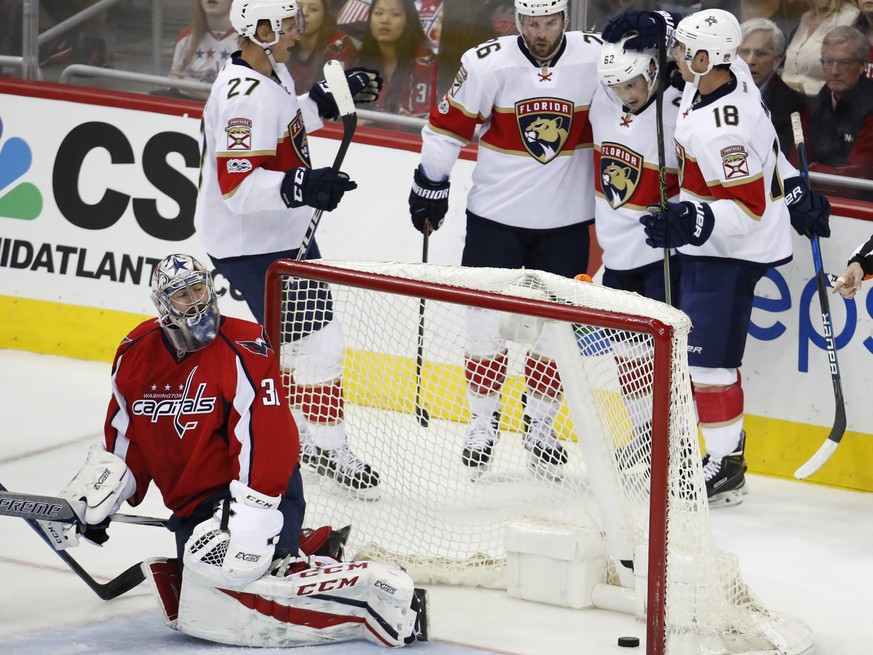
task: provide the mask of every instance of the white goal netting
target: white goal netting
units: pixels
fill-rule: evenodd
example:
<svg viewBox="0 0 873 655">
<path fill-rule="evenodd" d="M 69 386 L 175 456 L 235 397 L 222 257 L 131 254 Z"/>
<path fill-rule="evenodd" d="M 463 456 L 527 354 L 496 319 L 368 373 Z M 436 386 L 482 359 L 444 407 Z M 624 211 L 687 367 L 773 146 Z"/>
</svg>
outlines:
<svg viewBox="0 0 873 655">
<path fill-rule="evenodd" d="M 648 571 L 650 591 L 646 604 L 651 625 L 663 627 L 663 646 L 649 644 L 649 653 L 703 654 L 738 653 L 811 653 L 812 639 L 805 625 L 767 611 L 751 598 L 734 557 L 713 547 L 686 353 L 690 320 L 678 310 L 640 296 L 537 271 L 373 262 L 281 262 L 274 265 L 268 284 L 267 324 L 273 344 L 282 342 L 282 366 L 292 406 L 341 426 L 354 453 L 380 475 L 370 500 L 303 465 L 308 524 L 352 525 L 348 549 L 359 557 L 397 562 L 418 581 L 506 588 L 505 524 L 522 518 L 546 525 L 592 527 L 601 534 L 609 584 L 634 590 L 634 569 Z M 499 406 L 493 417 L 498 436 L 485 472 L 461 460 L 470 423 L 470 384 L 479 391 L 498 378 Z M 299 371 L 331 371 L 330 358 L 342 357 L 340 396 L 321 392 Z M 526 433 L 542 418 L 562 455 L 544 462 Z M 330 322 L 341 325 L 344 340 L 315 348 L 312 336 Z M 341 403 L 329 409 L 311 407 L 319 402 Z"/>
</svg>

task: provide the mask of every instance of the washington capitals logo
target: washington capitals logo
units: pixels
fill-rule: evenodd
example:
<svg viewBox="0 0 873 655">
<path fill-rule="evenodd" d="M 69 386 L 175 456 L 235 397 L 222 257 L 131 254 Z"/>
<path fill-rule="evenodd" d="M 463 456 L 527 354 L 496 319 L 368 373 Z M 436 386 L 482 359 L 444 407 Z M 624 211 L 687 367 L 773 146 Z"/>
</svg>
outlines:
<svg viewBox="0 0 873 655">
<path fill-rule="evenodd" d="M 567 142 L 573 122 L 573 103 L 555 98 L 538 98 L 520 101 L 515 104 L 515 112 L 524 147 L 535 159 L 544 164 L 555 158 L 561 151 Z"/>
<path fill-rule="evenodd" d="M 174 255 L 168 265 L 171 268 L 174 275 L 176 274 L 181 270 L 189 270 L 188 263 L 187 261 Z"/>
<path fill-rule="evenodd" d="M 253 341 L 239 341 L 236 343 L 248 351 L 254 354 L 266 357 L 273 351 L 269 345 L 262 336 Z"/>
<path fill-rule="evenodd" d="M 603 194 L 613 209 L 617 209 L 628 202 L 634 194 L 641 179 L 644 160 L 641 155 L 619 144 L 606 142 L 601 145 L 600 154 L 600 179 Z"/>
</svg>

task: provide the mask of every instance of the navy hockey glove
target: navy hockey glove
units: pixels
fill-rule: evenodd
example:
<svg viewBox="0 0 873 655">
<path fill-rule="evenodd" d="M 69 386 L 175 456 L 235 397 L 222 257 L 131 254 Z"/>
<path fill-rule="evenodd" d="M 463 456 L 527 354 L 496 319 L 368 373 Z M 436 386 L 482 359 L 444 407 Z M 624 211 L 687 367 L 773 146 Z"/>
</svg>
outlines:
<svg viewBox="0 0 873 655">
<path fill-rule="evenodd" d="M 358 188 L 357 184 L 349 179 L 348 175 L 342 172 L 336 173 L 330 168 L 311 169 L 303 167 L 297 167 L 287 171 L 281 185 L 281 196 L 287 207 L 294 208 L 305 205 L 327 211 L 332 211 L 337 207 L 345 192 Z"/>
<path fill-rule="evenodd" d="M 424 220 L 429 220 L 430 226 L 433 231 L 437 230 L 442 224 L 448 209 L 448 201 L 450 184 L 448 180 L 441 182 L 435 182 L 426 177 L 419 166 L 414 173 L 414 179 L 408 200 L 412 222 L 416 229 L 424 234 Z"/>
<path fill-rule="evenodd" d="M 345 71 L 350 93 L 354 102 L 359 103 L 371 102 L 376 100 L 383 84 L 383 80 L 377 70 L 359 67 Z M 321 80 L 310 88 L 309 97 L 316 102 L 320 117 L 330 119 L 336 119 L 339 115 L 339 111 L 329 86 L 325 80 Z"/>
<path fill-rule="evenodd" d="M 681 19 L 681 14 L 663 11 L 636 11 L 621 12 L 611 19 L 607 24 L 602 33 L 603 39 L 608 42 L 617 43 L 629 32 L 635 32 L 636 36 L 625 41 L 625 50 L 640 50 L 657 48 L 659 35 L 666 35 L 665 46 L 669 41 L 673 30 Z"/>
<path fill-rule="evenodd" d="M 830 203 L 824 195 L 809 188 L 801 176 L 785 179 L 784 185 L 785 195 L 785 201 L 788 207 L 792 226 L 798 234 L 812 239 L 816 235 L 823 238 L 830 237 L 829 217 L 831 213 Z"/>
<path fill-rule="evenodd" d="M 639 220 L 645 227 L 645 232 L 647 236 L 646 243 L 653 248 L 673 248 L 685 245 L 700 246 L 707 240 L 713 231 L 714 223 L 714 216 L 710 207 L 705 203 L 685 201 L 677 203 L 667 203 L 667 212 L 661 212 L 660 207 L 654 206 L 648 208 L 651 213 L 643 215 Z"/>
</svg>

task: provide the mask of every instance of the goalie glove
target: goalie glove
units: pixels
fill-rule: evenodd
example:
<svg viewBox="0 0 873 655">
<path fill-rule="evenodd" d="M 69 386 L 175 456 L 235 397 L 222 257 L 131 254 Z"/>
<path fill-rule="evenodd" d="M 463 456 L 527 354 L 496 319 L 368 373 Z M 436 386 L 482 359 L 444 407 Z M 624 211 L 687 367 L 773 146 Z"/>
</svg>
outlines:
<svg viewBox="0 0 873 655">
<path fill-rule="evenodd" d="M 287 207 L 294 208 L 306 205 L 316 209 L 327 211 L 333 211 L 337 207 L 345 192 L 356 189 L 358 185 L 344 172 L 335 172 L 329 167 L 314 169 L 303 167 L 297 167 L 287 171 L 280 187 L 281 196 Z"/>
<path fill-rule="evenodd" d="M 602 36 L 605 41 L 612 43 L 617 43 L 629 32 L 637 33 L 634 37 L 627 40 L 624 45 L 625 49 L 638 51 L 657 48 L 659 35 L 663 35 L 666 39 L 664 43 L 666 47 L 676 26 L 681 19 L 680 14 L 664 11 L 637 11 L 621 12 L 611 19 L 602 32 Z"/>
<path fill-rule="evenodd" d="M 64 524 L 53 522 L 40 522 L 40 526 L 56 550 L 63 550 L 79 545 L 79 535 L 96 545 L 102 545 L 108 538 L 106 531 L 108 520 L 136 490 L 135 478 L 123 460 L 112 453 L 107 452 L 103 443 L 99 442 L 91 446 L 82 468 L 59 494 L 70 502 L 81 520 L 81 524 Z"/>
<path fill-rule="evenodd" d="M 785 201 L 788 208 L 792 226 L 799 235 L 812 239 L 815 235 L 825 238 L 830 237 L 829 217 L 831 213 L 830 203 L 824 195 L 811 189 L 801 176 L 786 178 L 784 183 Z"/>
<path fill-rule="evenodd" d="M 186 544 L 183 558 L 184 566 L 204 577 L 211 585 L 238 589 L 252 582 L 267 573 L 273 561 L 276 539 L 283 525 L 283 515 L 278 509 L 281 496 L 267 496 L 256 491 L 234 479 L 230 484 L 232 499 L 221 503 L 212 517 L 196 526 L 191 537 Z"/>
<path fill-rule="evenodd" d="M 413 183 L 408 200 L 412 223 L 418 231 L 424 233 L 425 229 L 424 224 L 428 220 L 432 231 L 436 231 L 442 224 L 448 209 L 448 201 L 450 185 L 448 180 L 437 182 L 429 179 L 419 166 L 414 172 Z"/>
<path fill-rule="evenodd" d="M 377 99 L 383 85 L 383 80 L 378 70 L 361 67 L 356 67 L 345 71 L 346 78 L 353 101 L 357 104 L 373 102 Z M 333 120 L 339 117 L 339 111 L 332 92 L 324 79 L 310 87 L 309 97 L 317 104 L 320 117 Z"/>
<path fill-rule="evenodd" d="M 677 203 L 667 203 L 667 212 L 661 212 L 660 207 L 652 206 L 648 208 L 651 213 L 643 215 L 639 220 L 644 225 L 644 229 L 647 236 L 646 243 L 653 248 L 673 248 L 685 245 L 699 246 L 706 242 L 714 229 L 714 215 L 707 203 L 685 201 Z"/>
</svg>

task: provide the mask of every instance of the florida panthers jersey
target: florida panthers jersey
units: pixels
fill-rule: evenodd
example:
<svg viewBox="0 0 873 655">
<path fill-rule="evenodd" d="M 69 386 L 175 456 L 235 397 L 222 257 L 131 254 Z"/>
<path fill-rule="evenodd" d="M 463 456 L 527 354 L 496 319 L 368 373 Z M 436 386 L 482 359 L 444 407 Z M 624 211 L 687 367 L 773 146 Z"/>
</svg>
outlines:
<svg viewBox="0 0 873 655">
<path fill-rule="evenodd" d="M 262 75 L 249 66 L 235 53 L 219 73 L 206 104 L 203 117 L 203 145 L 200 187 L 195 212 L 194 224 L 208 255 L 221 258 L 274 252 L 299 248 L 311 216 L 311 207 L 288 209 L 279 194 L 286 169 L 311 165 L 306 131 L 314 131 L 322 126 L 315 103 L 305 95 L 297 98 L 293 81 L 285 66 L 274 66 L 277 79 Z"/>
<path fill-rule="evenodd" d="M 715 219 L 712 235 L 702 246 L 682 246 L 678 252 L 689 256 L 726 258 L 772 265 L 777 265 L 790 260 L 792 251 L 788 211 L 784 201 L 783 187 L 778 165 L 780 150 L 775 130 L 762 103 L 759 91 L 746 75 L 735 71 L 735 79 L 702 98 L 692 84 L 686 84 L 676 124 L 675 143 L 680 170 L 681 200 L 706 200 L 713 211 Z"/>
<path fill-rule="evenodd" d="M 471 49 L 463 55 L 459 72 L 443 99 L 432 110 L 423 132 L 422 167 L 428 178 L 438 180 L 447 178 L 462 146 L 473 138 L 476 127 L 481 124 L 478 156 L 467 201 L 468 210 L 489 220 L 522 228 L 556 228 L 593 219 L 593 147 L 588 115 L 593 93 L 598 86 L 597 63 L 602 42 L 598 35 L 567 31 L 565 41 L 547 69 L 535 64 L 518 36 L 499 37 Z"/>
<path fill-rule="evenodd" d="M 107 450 L 124 459 L 136 479 L 136 492 L 129 502 L 135 506 L 142 500 L 152 479 L 161 492 L 166 506 L 179 516 L 189 516 L 200 502 L 226 488 L 234 478 L 265 495 L 277 495 L 285 491 L 298 459 L 300 438 L 284 397 L 276 358 L 258 324 L 224 316 L 217 338 L 207 348 L 178 357 L 155 319 L 144 322 L 131 332 L 118 347 L 112 370 L 112 395 L 104 427 Z"/>
<path fill-rule="evenodd" d="M 595 93 L 591 106 L 590 119 L 593 132 L 595 180 L 595 225 L 598 242 L 603 249 L 603 263 L 609 269 L 623 271 L 635 269 L 662 259 L 664 251 L 647 246 L 644 228 L 638 219 L 652 205 L 660 205 L 660 185 L 656 105 L 654 97 L 639 114 L 630 113 L 612 92 L 601 86 Z M 663 126 L 667 197 L 673 199 L 679 191 L 676 155 L 672 140 L 681 94 L 670 86 L 663 94 Z"/>
</svg>

